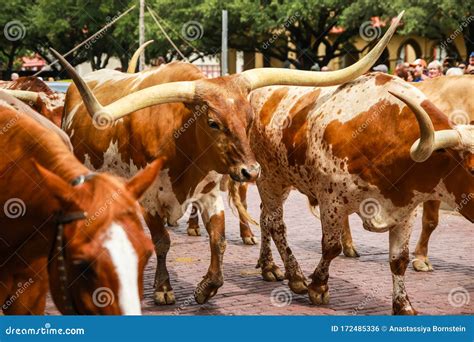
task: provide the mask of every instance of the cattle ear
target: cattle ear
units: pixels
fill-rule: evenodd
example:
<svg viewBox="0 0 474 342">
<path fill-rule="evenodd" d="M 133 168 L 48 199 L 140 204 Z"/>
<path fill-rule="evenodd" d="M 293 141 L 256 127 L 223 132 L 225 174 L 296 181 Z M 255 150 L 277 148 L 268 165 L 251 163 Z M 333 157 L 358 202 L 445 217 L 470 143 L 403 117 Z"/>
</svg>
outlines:
<svg viewBox="0 0 474 342">
<path fill-rule="evenodd" d="M 158 173 L 161 169 L 165 160 L 164 158 L 159 158 L 153 162 L 144 169 L 138 173 L 131 179 L 127 182 L 126 187 L 136 199 L 139 199 L 152 184 L 156 179 Z"/>
<path fill-rule="evenodd" d="M 59 202 L 59 203 L 68 207 L 78 208 L 80 207 L 76 199 L 75 191 L 74 187 L 57 175 L 49 170 L 45 168 L 33 160 L 33 164 L 36 170 L 44 182 L 40 185 L 45 185 L 52 194 Z"/>
</svg>

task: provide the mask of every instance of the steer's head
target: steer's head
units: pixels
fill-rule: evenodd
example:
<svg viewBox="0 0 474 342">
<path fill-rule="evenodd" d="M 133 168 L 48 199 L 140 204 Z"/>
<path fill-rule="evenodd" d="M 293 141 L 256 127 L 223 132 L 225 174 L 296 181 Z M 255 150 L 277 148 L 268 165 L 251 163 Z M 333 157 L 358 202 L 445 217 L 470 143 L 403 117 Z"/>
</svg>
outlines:
<svg viewBox="0 0 474 342">
<path fill-rule="evenodd" d="M 251 151 L 247 134 L 251 123 L 253 112 L 250 104 L 247 99 L 248 91 L 245 84 L 239 81 L 239 76 L 229 76 L 212 79 L 204 79 L 197 81 L 196 94 L 198 105 L 191 105 L 194 116 L 197 117 L 196 126 L 197 131 L 196 135 L 199 151 L 206 151 L 201 158 L 216 171 L 220 173 L 229 173 L 235 181 L 254 181 L 260 173 L 260 167 Z M 195 115 L 197 113 L 202 115 Z"/>
<path fill-rule="evenodd" d="M 420 139 L 414 142 L 410 151 L 411 158 L 416 162 L 422 163 L 427 161 L 427 165 L 431 165 L 431 169 L 426 169 L 427 173 L 439 175 L 439 188 L 432 190 L 437 192 L 443 197 L 439 198 L 446 202 L 470 221 L 474 223 L 474 166 L 473 162 L 474 146 L 474 125 L 458 125 L 452 126 L 447 117 L 418 90 L 411 87 L 410 91 L 389 91 L 394 95 L 407 104 L 416 116 L 420 129 Z M 433 123 L 431 118 L 435 118 L 438 126 L 444 127 L 440 130 L 435 131 Z"/>
<path fill-rule="evenodd" d="M 70 184 L 52 172 L 36 164 L 44 185 L 56 200 L 52 210 L 57 212 L 57 225 L 48 267 L 51 292 L 55 303 L 63 314 L 78 314 L 137 315 L 141 314 L 140 300 L 142 296 L 144 267 L 153 250 L 152 242 L 145 234 L 144 229 L 145 223 L 137 200 L 155 179 L 163 163 L 159 159 L 126 182 L 114 176 L 106 174 L 93 174 L 77 178 Z"/>
<path fill-rule="evenodd" d="M 153 86 L 132 93 L 106 106 L 101 105 L 86 84 L 62 56 L 52 49 L 52 52 L 68 72 L 79 90 L 89 113 L 99 125 L 115 120 L 141 109 L 158 104 L 180 102 L 186 104 L 191 110 L 200 112 L 196 119 L 198 132 L 197 137 L 200 150 L 207 152 L 203 156 L 212 168 L 220 173 L 229 174 L 237 181 L 252 181 L 259 175 L 260 167 L 251 152 L 247 134 L 253 116 L 251 106 L 248 100 L 248 95 L 253 89 L 274 85 L 327 86 L 340 84 L 356 78 L 369 70 L 382 53 L 396 29 L 403 13 L 401 13 L 375 47 L 365 57 L 349 67 L 338 71 L 320 73 L 287 69 L 266 68 L 249 70 L 240 74 L 212 79 L 166 83 Z"/>
</svg>

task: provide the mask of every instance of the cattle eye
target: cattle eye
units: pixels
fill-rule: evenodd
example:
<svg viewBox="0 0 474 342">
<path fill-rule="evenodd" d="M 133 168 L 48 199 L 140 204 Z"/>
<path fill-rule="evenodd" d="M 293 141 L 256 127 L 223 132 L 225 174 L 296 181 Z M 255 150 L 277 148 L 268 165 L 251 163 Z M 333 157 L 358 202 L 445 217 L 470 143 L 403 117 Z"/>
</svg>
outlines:
<svg viewBox="0 0 474 342">
<path fill-rule="evenodd" d="M 220 129 L 219 125 L 217 124 L 218 123 L 212 120 L 208 120 L 208 124 L 210 128 L 218 130 Z"/>
</svg>

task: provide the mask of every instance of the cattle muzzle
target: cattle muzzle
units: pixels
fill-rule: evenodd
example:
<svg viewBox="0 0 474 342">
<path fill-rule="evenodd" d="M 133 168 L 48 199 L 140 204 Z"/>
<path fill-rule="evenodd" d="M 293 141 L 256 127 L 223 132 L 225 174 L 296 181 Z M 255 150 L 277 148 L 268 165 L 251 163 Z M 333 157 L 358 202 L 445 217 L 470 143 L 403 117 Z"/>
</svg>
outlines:
<svg viewBox="0 0 474 342">
<path fill-rule="evenodd" d="M 248 165 L 242 164 L 238 166 L 233 170 L 231 171 L 230 175 L 233 180 L 237 182 L 253 182 L 259 177 L 261 169 L 260 165 L 256 162 L 255 163 Z"/>
</svg>

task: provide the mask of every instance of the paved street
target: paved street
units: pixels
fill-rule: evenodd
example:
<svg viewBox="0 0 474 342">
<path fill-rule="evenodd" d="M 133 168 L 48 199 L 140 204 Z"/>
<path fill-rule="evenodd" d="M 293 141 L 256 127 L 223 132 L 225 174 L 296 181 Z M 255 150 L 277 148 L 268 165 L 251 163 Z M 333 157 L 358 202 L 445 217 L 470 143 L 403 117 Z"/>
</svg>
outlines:
<svg viewBox="0 0 474 342">
<path fill-rule="evenodd" d="M 255 266 L 258 258 L 259 246 L 244 246 L 240 240 L 237 218 L 227 208 L 226 215 L 228 245 L 225 257 L 225 283 L 216 296 L 204 305 L 197 305 L 193 298 L 193 289 L 206 272 L 210 257 L 207 235 L 202 227 L 202 237 L 190 237 L 186 235 L 186 218 L 181 219 L 179 227 L 170 228 L 172 244 L 168 260 L 168 265 L 177 301 L 176 305 L 161 307 L 153 305 L 154 258 L 147 267 L 145 285 L 144 314 L 157 315 L 347 315 L 353 314 L 372 315 L 386 315 L 391 313 L 391 275 L 388 262 L 388 234 L 369 233 L 363 229 L 358 216 L 351 216 L 350 221 L 357 249 L 361 256 L 358 260 L 340 256 L 332 262 L 329 282 L 331 298 L 329 305 L 318 307 L 311 305 L 307 296 L 291 294 L 285 282 L 281 283 L 264 282 Z M 430 246 L 431 261 L 436 271 L 428 273 L 416 273 L 410 265 L 406 275 L 407 290 L 413 305 L 422 314 L 474 314 L 474 227 L 461 216 L 442 210 L 439 228 L 433 234 Z M 306 275 L 312 273 L 321 255 L 321 222 L 310 214 L 304 197 L 293 191 L 286 204 L 285 212 L 290 244 Z M 249 212 L 258 219 L 260 202 L 255 185 L 249 188 Z M 413 251 L 421 229 L 421 214 L 420 210 L 409 248 Z M 52 314 L 58 313 L 49 300 L 47 313 Z M 274 254 L 277 265 L 283 267 L 275 248 Z M 256 235 L 260 236 L 258 228 L 254 228 Z"/>
</svg>

